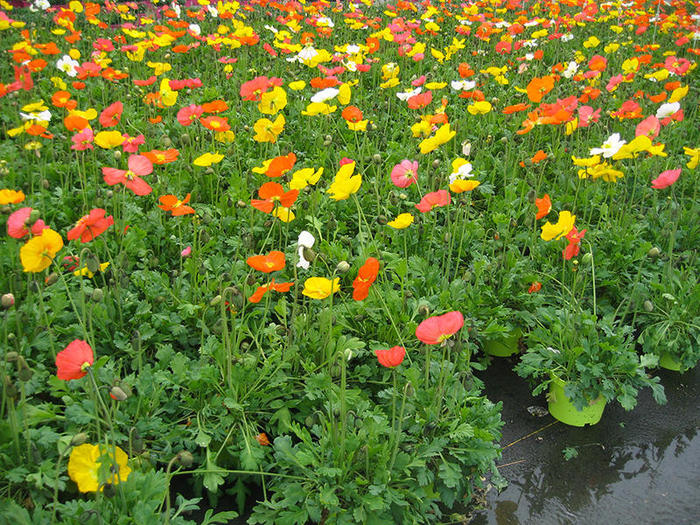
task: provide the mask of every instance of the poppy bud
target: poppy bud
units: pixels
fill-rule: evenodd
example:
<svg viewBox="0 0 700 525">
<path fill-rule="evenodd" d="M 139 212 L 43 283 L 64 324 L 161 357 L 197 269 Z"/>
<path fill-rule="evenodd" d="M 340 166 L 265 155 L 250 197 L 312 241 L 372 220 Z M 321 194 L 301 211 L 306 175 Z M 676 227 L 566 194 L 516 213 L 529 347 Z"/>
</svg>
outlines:
<svg viewBox="0 0 700 525">
<path fill-rule="evenodd" d="M 98 303 L 102 301 L 104 297 L 104 295 L 103 290 L 99 288 L 95 288 L 92 292 L 91 296 L 91 300 L 94 302 Z"/>
<path fill-rule="evenodd" d="M 446 241 L 446 243 L 450 241 L 451 236 L 450 232 L 445 232 L 444 236 L 443 237 L 445 243 Z"/>
<path fill-rule="evenodd" d="M 118 401 L 122 401 L 127 400 L 128 396 L 124 390 L 121 387 L 117 386 L 113 386 L 110 391 L 110 397 L 115 400 Z"/>
<path fill-rule="evenodd" d="M 406 200 L 408 198 L 407 194 L 402 192 L 402 193 L 399 194 L 399 199 L 404 200 Z"/>
<path fill-rule="evenodd" d="M 589 252 L 588 252 L 583 255 L 582 260 L 585 264 L 589 264 L 592 260 L 592 254 Z"/>
<path fill-rule="evenodd" d="M 109 483 L 106 483 L 103 487 L 103 495 L 108 498 L 113 498 L 116 494 L 116 490 L 113 484 Z"/>
<path fill-rule="evenodd" d="M 654 304 L 649 300 L 645 300 L 643 304 L 644 309 L 648 312 L 652 312 L 654 309 Z"/>
<path fill-rule="evenodd" d="M 435 159 L 432 164 L 432 167 L 435 169 L 439 168 L 441 162 L 440 159 Z"/>
<path fill-rule="evenodd" d="M 33 225 L 40 218 L 40 214 L 39 210 L 33 209 L 30 213 L 27 223 Z"/>
<path fill-rule="evenodd" d="M 13 351 L 9 352 L 8 351 L 5 358 L 7 362 L 14 362 L 19 358 L 19 354 L 17 352 Z"/>
<path fill-rule="evenodd" d="M 186 468 L 190 468 L 193 463 L 193 456 L 188 450 L 183 450 L 178 453 L 176 457 L 179 464 Z"/>
<path fill-rule="evenodd" d="M 75 434 L 71 440 L 70 442 L 70 446 L 74 446 L 73 447 L 81 445 L 87 441 L 88 436 L 86 433 L 82 432 L 81 433 Z"/>
<path fill-rule="evenodd" d="M 181 145 L 189 145 L 191 141 L 190 135 L 186 133 L 182 133 L 184 134 L 180 135 L 179 140 Z"/>
<path fill-rule="evenodd" d="M 110 199 L 112 198 L 114 194 L 112 190 L 107 190 L 105 194 L 106 198 Z"/>
<path fill-rule="evenodd" d="M 12 210 L 9 206 L 3 206 L 1 207 L 0 208 L 0 213 L 7 215 L 11 214 Z"/>
<path fill-rule="evenodd" d="M 424 304 L 418 308 L 418 314 L 422 316 L 427 317 L 430 313 L 430 307 Z"/>
<path fill-rule="evenodd" d="M 656 258 L 660 256 L 661 252 L 659 248 L 657 247 L 653 247 L 648 251 L 647 256 L 650 258 Z"/>
<path fill-rule="evenodd" d="M 336 266 L 336 272 L 343 274 L 347 272 L 350 268 L 350 264 L 346 261 L 340 261 Z"/>
<path fill-rule="evenodd" d="M 89 272 L 93 273 L 93 274 L 98 272 L 100 268 L 100 264 L 98 258 L 92 255 L 86 258 L 86 265 Z"/>
<path fill-rule="evenodd" d="M 222 299 L 222 296 L 220 295 L 216 295 L 210 302 L 210 306 L 215 306 L 221 303 Z"/>
<path fill-rule="evenodd" d="M 50 184 L 48 180 L 46 179 L 42 179 L 41 182 L 42 186 L 44 189 L 48 189 L 50 188 Z M 37 153 L 38 155 L 38 150 Z"/>
<path fill-rule="evenodd" d="M 415 394 L 415 390 L 411 382 L 409 381 L 406 385 L 405 389 L 406 395 L 407 397 L 411 397 Z"/>
<path fill-rule="evenodd" d="M 377 219 L 377 223 L 381 225 L 385 225 L 389 222 L 388 221 L 387 217 L 383 215 L 378 215 L 376 221 Z"/>
<path fill-rule="evenodd" d="M 310 262 L 312 262 L 316 259 L 317 255 L 315 251 L 312 248 L 305 246 L 303 248 L 303 253 L 304 259 L 305 259 Z"/>
<path fill-rule="evenodd" d="M 18 376 L 20 380 L 25 382 L 30 380 L 33 375 L 33 371 L 31 370 L 22 356 L 19 356 L 17 361 L 18 371 Z"/>
<path fill-rule="evenodd" d="M 501 136 L 500 142 L 504 144 L 508 142 L 508 137 L 504 136 L 502 138 Z"/>
<path fill-rule="evenodd" d="M 172 146 L 172 140 L 166 135 L 161 138 L 161 143 L 163 146 L 168 148 Z"/>
<path fill-rule="evenodd" d="M 120 160 L 122 156 L 122 154 L 121 150 L 115 150 L 114 152 L 114 156 L 115 160 Z"/>
<path fill-rule="evenodd" d="M 13 294 L 11 293 L 5 293 L 7 294 L 3 294 L 0 300 L 3 308 L 5 309 L 9 309 L 11 307 L 15 304 L 15 299 Z"/>
<path fill-rule="evenodd" d="M 238 208 L 242 208 L 246 207 L 246 202 L 242 200 L 238 200 L 236 204 L 236 205 Z"/>
<path fill-rule="evenodd" d="M 16 337 L 14 333 L 12 332 L 11 332 L 7 334 L 7 337 L 8 341 L 14 341 Z"/>
<path fill-rule="evenodd" d="M 672 294 L 668 293 L 664 293 L 663 295 L 662 293 L 662 298 L 664 298 L 666 300 L 674 302 L 676 301 L 675 297 Z"/>
<path fill-rule="evenodd" d="M 381 163 L 382 159 L 382 157 L 379 153 L 375 153 L 372 157 L 372 160 L 376 163 Z"/>
<path fill-rule="evenodd" d="M 534 204 L 536 199 L 536 192 L 534 189 L 530 189 L 528 193 L 527 194 L 527 198 L 530 203 Z"/>
</svg>

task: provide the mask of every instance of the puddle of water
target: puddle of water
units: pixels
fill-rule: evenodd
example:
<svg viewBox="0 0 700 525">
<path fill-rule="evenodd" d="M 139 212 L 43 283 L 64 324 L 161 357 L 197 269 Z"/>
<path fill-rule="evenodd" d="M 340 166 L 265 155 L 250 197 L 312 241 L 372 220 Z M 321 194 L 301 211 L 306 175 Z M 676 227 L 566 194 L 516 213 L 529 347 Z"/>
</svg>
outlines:
<svg viewBox="0 0 700 525">
<path fill-rule="evenodd" d="M 504 446 L 534 432 L 536 434 L 504 448 L 501 472 L 510 484 L 499 494 L 493 489 L 487 496 L 487 508 L 475 516 L 471 525 L 569 524 L 604 525 L 616 523 L 700 524 L 700 371 L 694 370 L 683 375 L 667 371 L 658 372 L 666 389 L 668 405 L 658 406 L 647 392 L 641 392 L 636 410 L 627 413 L 616 404 L 608 404 L 600 424 L 591 427 L 575 428 L 556 422 L 551 416 L 535 417 L 526 410 L 533 405 L 547 406 L 544 397 L 532 399 L 528 384 L 512 372 L 513 360 L 497 359 L 481 376 L 486 384 L 486 393 L 492 401 L 503 401 Z M 579 454 L 567 462 L 562 451 L 567 447 L 575 448 Z"/>
</svg>

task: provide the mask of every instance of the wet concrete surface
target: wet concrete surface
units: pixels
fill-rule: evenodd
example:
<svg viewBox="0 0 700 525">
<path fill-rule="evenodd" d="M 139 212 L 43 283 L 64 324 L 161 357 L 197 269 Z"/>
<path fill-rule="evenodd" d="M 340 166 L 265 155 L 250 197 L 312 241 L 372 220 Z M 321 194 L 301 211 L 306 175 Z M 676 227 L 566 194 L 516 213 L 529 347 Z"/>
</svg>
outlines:
<svg viewBox="0 0 700 525">
<path fill-rule="evenodd" d="M 530 413 L 527 407 L 548 407 L 544 395 L 533 399 L 529 384 L 512 371 L 516 358 L 495 358 L 488 369 L 478 374 L 485 383 L 485 391 L 491 401 L 503 401 L 503 452 L 499 471 L 510 484 L 499 493 L 493 488 L 486 494 L 486 508 L 475 513 L 469 525 L 574 524 L 597 525 L 629 524 L 638 525 L 657 524 L 700 525 L 700 370 L 696 368 L 683 374 L 665 370 L 657 371 L 668 397 L 667 405 L 657 405 L 648 390 L 640 392 L 637 408 L 627 413 L 616 402 L 607 404 L 600 424 L 581 428 L 566 426 L 547 414 L 538 416 Z M 579 454 L 567 461 L 563 451 L 568 447 Z"/>
</svg>

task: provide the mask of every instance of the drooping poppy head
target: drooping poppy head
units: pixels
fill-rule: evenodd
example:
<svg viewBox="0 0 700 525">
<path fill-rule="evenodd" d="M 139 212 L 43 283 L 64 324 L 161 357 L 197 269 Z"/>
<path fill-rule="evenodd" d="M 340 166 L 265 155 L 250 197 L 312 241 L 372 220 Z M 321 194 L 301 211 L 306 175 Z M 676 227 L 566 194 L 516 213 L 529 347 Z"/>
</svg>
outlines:
<svg viewBox="0 0 700 525">
<path fill-rule="evenodd" d="M 92 348 L 83 340 L 76 339 L 68 345 L 65 349 L 58 353 L 56 357 L 57 377 L 62 380 L 67 380 L 79 379 L 83 377 L 87 374 L 87 368 L 94 363 L 94 356 Z"/>
<path fill-rule="evenodd" d="M 425 344 L 439 344 L 460 330 L 464 323 L 464 319 L 462 313 L 458 311 L 453 311 L 442 315 L 429 318 L 420 323 L 416 329 L 416 337 Z"/>
</svg>

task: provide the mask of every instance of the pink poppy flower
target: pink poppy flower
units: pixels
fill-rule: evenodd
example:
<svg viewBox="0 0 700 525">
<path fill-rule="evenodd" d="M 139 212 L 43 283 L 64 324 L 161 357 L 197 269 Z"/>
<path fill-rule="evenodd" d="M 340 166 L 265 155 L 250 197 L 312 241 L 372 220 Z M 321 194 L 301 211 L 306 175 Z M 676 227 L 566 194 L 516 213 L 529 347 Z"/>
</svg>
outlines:
<svg viewBox="0 0 700 525">
<path fill-rule="evenodd" d="M 108 167 L 103 167 L 102 172 L 106 183 L 112 186 L 121 183 L 123 184 L 137 195 L 146 195 L 152 193 L 152 188 L 140 177 L 152 173 L 153 169 L 153 165 L 147 157 L 140 155 L 131 155 L 128 160 L 128 170 L 124 170 Z"/>
<path fill-rule="evenodd" d="M 438 344 L 442 342 L 459 331 L 462 327 L 464 323 L 463 315 L 458 311 L 453 311 L 443 315 L 431 317 L 420 323 L 416 329 L 415 335 L 421 341 L 426 344 Z"/>
<path fill-rule="evenodd" d="M 595 110 L 590 106 L 585 105 L 578 108 L 579 123 L 577 127 L 582 128 L 588 127 L 591 122 L 598 122 L 599 116 L 600 118 L 601 108 Z"/>
<path fill-rule="evenodd" d="M 400 188 L 405 188 L 417 182 L 417 178 L 418 162 L 405 159 L 394 166 L 391 172 L 391 178 L 394 185 Z"/>
<path fill-rule="evenodd" d="M 199 119 L 203 113 L 203 108 L 198 105 L 192 104 L 182 108 L 178 112 L 176 116 L 179 123 L 184 126 L 190 126 L 194 121 Z"/>
<path fill-rule="evenodd" d="M 94 363 L 94 356 L 92 348 L 84 341 L 76 339 L 68 345 L 65 349 L 58 353 L 56 357 L 57 377 L 62 380 L 71 380 L 83 378 L 87 373 L 87 368 Z"/>
<path fill-rule="evenodd" d="M 660 120 L 654 115 L 650 115 L 638 124 L 635 130 L 635 137 L 642 135 L 646 135 L 648 137 L 652 140 L 656 138 L 660 132 L 661 124 Z"/>
<path fill-rule="evenodd" d="M 7 224 L 7 231 L 9 236 L 18 239 L 20 239 L 29 234 L 30 232 L 26 224 L 33 210 L 29 207 L 24 207 L 15 211 L 8 217 Z M 43 220 L 39 219 L 31 226 L 31 231 L 32 235 L 40 235 L 43 230 L 47 228 L 47 227 Z"/>
<path fill-rule="evenodd" d="M 99 121 L 101 125 L 106 128 L 116 126 L 120 121 L 123 110 L 123 102 L 117 101 L 112 104 L 106 108 L 102 111 L 99 117 Z"/>
<path fill-rule="evenodd" d="M 383 366 L 389 368 L 395 367 L 401 364 L 404 359 L 406 352 L 405 348 L 401 346 L 395 346 L 390 349 L 383 350 L 379 349 L 374 351 L 379 363 Z"/>
<path fill-rule="evenodd" d="M 72 229 L 67 234 L 67 240 L 74 240 L 80 238 L 81 242 L 84 243 L 91 241 L 109 228 L 114 222 L 113 216 L 105 217 L 106 211 L 100 208 L 96 208 L 91 210 L 89 214 L 80 218 Z"/>
<path fill-rule="evenodd" d="M 416 206 L 419 211 L 423 213 L 427 213 L 436 207 L 440 207 L 445 206 L 451 203 L 451 198 L 449 192 L 445 190 L 439 190 L 437 191 L 426 194 Z"/>
<path fill-rule="evenodd" d="M 661 173 L 657 178 L 652 181 L 652 188 L 657 189 L 663 189 L 668 187 L 675 183 L 679 176 L 681 172 L 681 168 L 671 170 L 667 170 Z"/>
<path fill-rule="evenodd" d="M 426 77 L 427 76 L 423 75 L 418 78 L 412 81 L 411 84 L 414 87 L 422 86 L 426 81 Z"/>
<path fill-rule="evenodd" d="M 127 134 L 122 134 L 125 140 L 122 144 L 123 151 L 126 153 L 137 153 L 140 145 L 145 144 L 145 138 L 143 134 L 140 134 L 134 137 Z"/>
<path fill-rule="evenodd" d="M 73 144 L 71 147 L 71 150 L 82 151 L 89 149 L 91 150 L 94 149 L 93 143 L 94 134 L 92 128 L 86 128 L 71 137 Z"/>
</svg>

